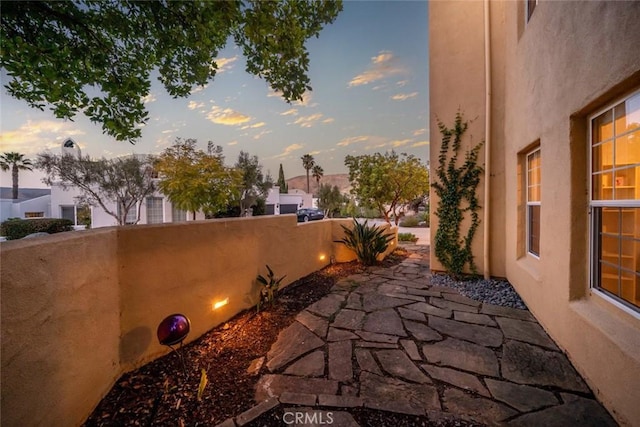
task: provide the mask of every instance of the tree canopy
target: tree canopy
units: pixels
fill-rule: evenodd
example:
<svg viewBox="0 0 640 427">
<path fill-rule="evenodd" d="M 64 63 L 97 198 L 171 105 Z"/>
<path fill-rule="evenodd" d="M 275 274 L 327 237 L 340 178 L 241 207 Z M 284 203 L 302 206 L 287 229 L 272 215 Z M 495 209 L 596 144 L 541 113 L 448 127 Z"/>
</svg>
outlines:
<svg viewBox="0 0 640 427">
<path fill-rule="evenodd" d="M 315 165 L 315 161 L 312 155 L 310 154 L 306 154 L 301 157 L 303 167 L 306 171 L 307 185 L 307 193 L 310 193 L 310 171 Z"/>
<path fill-rule="evenodd" d="M 153 194 L 155 187 L 153 179 L 154 174 L 152 164 L 152 158 L 147 156 L 129 156 L 110 159 L 103 158 L 95 160 L 88 156 L 78 157 L 70 154 L 56 155 L 49 153 L 43 153 L 38 155 L 36 164 L 39 169 L 43 170 L 46 176 L 44 182 L 49 185 L 56 183 L 60 184 L 64 189 L 77 187 L 82 194 L 78 202 L 100 207 L 108 214 L 116 219 L 118 225 L 125 225 L 127 217 L 130 211 L 137 208 L 135 224 L 139 221 L 141 202 L 149 195 Z"/>
<path fill-rule="evenodd" d="M 241 215 L 249 208 L 257 203 L 259 199 L 266 199 L 269 190 L 273 184 L 271 177 L 267 174 L 265 178 L 257 156 L 252 156 L 245 151 L 241 151 L 235 166 L 242 176 L 240 192 L 241 196 L 239 202 Z"/>
<path fill-rule="evenodd" d="M 212 215 L 221 210 L 226 210 L 229 204 L 236 203 L 240 198 L 240 189 L 242 185 L 242 175 L 239 170 L 225 166 L 221 147 L 213 145 L 210 141 L 207 152 L 196 149 L 197 140 L 177 138 L 173 146 L 169 147 L 162 152 L 155 163 L 155 167 L 160 179 L 158 186 L 176 208 L 193 212 L 202 211 L 208 215 Z"/>
<path fill-rule="evenodd" d="M 102 125 L 103 132 L 118 139 L 133 142 L 141 136 L 141 124 L 146 123 L 148 114 L 142 99 L 149 94 L 151 73 L 157 70 L 160 80 L 170 95 L 177 97 L 188 96 L 195 87 L 204 85 L 213 79 L 219 67 L 215 59 L 230 40 L 240 47 L 246 59 L 246 71 L 263 79 L 287 101 L 301 100 L 305 91 L 311 90 L 308 77 L 309 57 L 305 44 L 306 40 L 319 34 L 324 25 L 332 23 L 342 9 L 341 1 L 286 0 L 280 1 L 243 0 L 229 1 L 104 1 L 77 0 L 52 2 L 38 1 L 3 2 L 0 31 L 0 65 L 10 75 L 6 87 L 10 95 L 41 111 L 48 103 L 56 117 L 70 119 L 80 112 Z"/>
<path fill-rule="evenodd" d="M 393 213 L 396 226 L 398 224 L 400 209 L 413 200 L 429 192 L 429 175 L 427 167 L 421 163 L 419 159 L 412 155 L 403 154 L 399 155 L 393 152 L 383 154 L 377 153 L 371 155 L 349 156 L 345 157 L 345 164 L 349 169 L 349 179 L 353 188 L 352 192 L 364 206 L 378 209 L 388 223 L 390 223 L 390 217 Z"/>
<path fill-rule="evenodd" d="M 318 207 L 324 211 L 327 217 L 332 218 L 338 213 L 348 200 L 345 196 L 343 196 L 337 186 L 332 186 L 329 184 L 323 184 L 319 186 L 318 195 Z"/>
<path fill-rule="evenodd" d="M 279 169 L 278 180 L 276 185 L 279 187 L 279 191 L 281 194 L 284 193 L 288 193 L 288 186 L 286 182 L 282 164 L 280 164 Z"/>
</svg>

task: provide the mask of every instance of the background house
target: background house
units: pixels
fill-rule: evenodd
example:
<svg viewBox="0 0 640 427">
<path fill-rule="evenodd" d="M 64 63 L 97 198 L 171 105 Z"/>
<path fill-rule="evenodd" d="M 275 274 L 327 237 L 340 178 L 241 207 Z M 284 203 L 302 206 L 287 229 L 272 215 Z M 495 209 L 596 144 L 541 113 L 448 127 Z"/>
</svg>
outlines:
<svg viewBox="0 0 640 427">
<path fill-rule="evenodd" d="M 25 218 L 50 217 L 51 189 L 45 189 L 19 188 L 18 193 L 18 199 L 12 199 L 12 187 L 0 187 L 0 222 L 4 221 L 10 218 Z"/>
<path fill-rule="evenodd" d="M 437 159 L 441 141 L 435 116 L 451 127 L 458 109 L 470 120 L 463 149 L 485 140 L 481 160 L 486 168 L 479 192 L 482 222 L 473 249 L 481 273 L 508 278 L 541 323 L 588 382 L 595 394 L 622 425 L 638 425 L 640 410 L 637 399 L 640 394 L 640 53 L 640 2 L 546 2 L 531 0 L 507 2 L 429 2 L 431 159 Z M 431 251 L 432 269 L 443 269 Z M 437 206 L 438 198 L 433 191 L 430 198 Z M 433 216 L 431 225 L 436 229 L 439 221 Z"/>
</svg>

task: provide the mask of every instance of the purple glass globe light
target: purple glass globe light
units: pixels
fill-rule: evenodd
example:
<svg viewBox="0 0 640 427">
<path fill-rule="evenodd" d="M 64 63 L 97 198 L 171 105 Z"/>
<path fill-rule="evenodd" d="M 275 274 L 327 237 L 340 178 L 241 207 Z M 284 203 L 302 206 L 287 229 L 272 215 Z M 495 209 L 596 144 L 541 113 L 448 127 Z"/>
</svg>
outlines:
<svg viewBox="0 0 640 427">
<path fill-rule="evenodd" d="M 188 334 L 190 330 L 190 321 L 185 315 L 179 314 L 172 314 L 164 319 L 159 325 L 157 331 L 157 336 L 160 344 L 170 346 L 182 342 Z"/>
</svg>

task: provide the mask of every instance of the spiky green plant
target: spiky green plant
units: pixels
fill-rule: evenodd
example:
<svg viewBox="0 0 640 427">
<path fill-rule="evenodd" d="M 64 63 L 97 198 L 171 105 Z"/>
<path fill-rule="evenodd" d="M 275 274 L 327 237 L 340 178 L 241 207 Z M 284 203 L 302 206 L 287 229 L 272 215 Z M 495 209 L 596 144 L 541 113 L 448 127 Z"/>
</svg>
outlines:
<svg viewBox="0 0 640 427">
<path fill-rule="evenodd" d="M 367 220 L 360 224 L 354 217 L 353 229 L 342 225 L 345 235 L 341 240 L 336 240 L 335 243 L 341 243 L 355 252 L 357 257 L 360 262 L 367 266 L 376 265 L 378 255 L 385 252 L 391 242 L 394 238 L 394 234 L 386 234 L 383 228 L 373 225 L 369 226 Z"/>
<path fill-rule="evenodd" d="M 265 304 L 271 306 L 275 299 L 275 294 L 286 275 L 279 278 L 276 278 L 274 273 L 270 266 L 266 265 L 268 272 L 267 277 L 261 276 L 263 275 L 258 275 L 256 280 L 262 287 L 260 291 L 260 298 L 257 304 L 257 311 L 259 312 L 262 305 Z"/>
</svg>

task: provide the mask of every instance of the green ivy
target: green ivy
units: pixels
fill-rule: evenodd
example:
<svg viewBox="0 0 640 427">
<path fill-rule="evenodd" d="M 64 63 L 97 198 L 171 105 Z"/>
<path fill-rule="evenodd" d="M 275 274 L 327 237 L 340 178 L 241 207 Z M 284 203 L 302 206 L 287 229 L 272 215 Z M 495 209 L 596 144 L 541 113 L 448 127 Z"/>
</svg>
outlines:
<svg viewBox="0 0 640 427">
<path fill-rule="evenodd" d="M 463 116 L 459 111 L 456 115 L 455 123 L 453 128 L 447 128 L 445 124 L 438 120 L 439 131 L 442 135 L 442 139 L 436 172 L 436 179 L 431 185 L 440 200 L 435 215 L 440 219 L 435 237 L 435 255 L 447 272 L 455 277 L 461 276 L 467 263 L 472 273 L 477 274 L 477 269 L 472 251 L 472 241 L 480 222 L 478 211 L 480 207 L 476 193 L 483 167 L 478 165 L 478 157 L 483 141 L 465 153 L 463 165 L 458 166 L 458 156 L 462 137 L 468 128 L 468 122 L 463 120 Z M 467 214 L 471 219 L 471 223 L 465 235 L 461 235 L 462 222 Z"/>
</svg>

